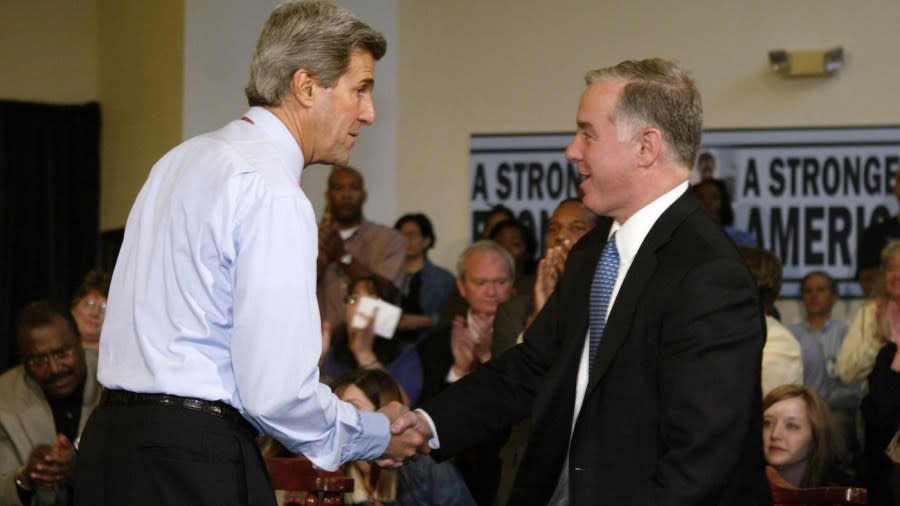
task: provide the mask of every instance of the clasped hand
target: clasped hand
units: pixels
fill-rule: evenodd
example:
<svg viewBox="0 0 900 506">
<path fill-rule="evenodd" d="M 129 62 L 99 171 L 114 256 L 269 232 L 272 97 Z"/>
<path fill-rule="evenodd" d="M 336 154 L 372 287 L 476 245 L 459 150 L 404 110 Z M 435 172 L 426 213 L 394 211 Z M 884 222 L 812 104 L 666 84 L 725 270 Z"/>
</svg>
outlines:
<svg viewBox="0 0 900 506">
<path fill-rule="evenodd" d="M 379 466 L 387 468 L 396 468 L 402 466 L 406 460 L 421 454 L 428 454 L 431 450 L 427 442 L 433 435 L 429 424 L 419 413 L 412 411 L 401 403 L 394 401 L 378 411 L 387 416 L 391 423 L 391 438 L 383 456 L 375 461 Z"/>
</svg>

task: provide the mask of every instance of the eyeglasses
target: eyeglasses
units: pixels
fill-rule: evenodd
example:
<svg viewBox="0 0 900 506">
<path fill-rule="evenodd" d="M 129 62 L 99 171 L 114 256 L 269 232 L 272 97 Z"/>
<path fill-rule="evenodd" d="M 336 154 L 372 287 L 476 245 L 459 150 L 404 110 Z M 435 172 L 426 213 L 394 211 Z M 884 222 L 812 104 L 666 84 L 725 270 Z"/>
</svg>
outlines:
<svg viewBox="0 0 900 506">
<path fill-rule="evenodd" d="M 101 314 L 105 314 L 107 307 L 107 303 L 88 298 L 89 299 L 83 299 L 81 303 L 89 312 L 99 311 Z"/>
<path fill-rule="evenodd" d="M 343 300 L 346 305 L 352 305 L 357 303 L 358 299 L 357 297 L 351 294 L 349 294 L 345 296 Z"/>
<path fill-rule="evenodd" d="M 25 358 L 23 362 L 30 368 L 41 368 L 46 367 L 49 363 L 51 358 L 56 362 L 67 360 L 72 357 L 75 349 L 75 344 L 70 344 L 56 350 L 46 353 Z"/>
</svg>

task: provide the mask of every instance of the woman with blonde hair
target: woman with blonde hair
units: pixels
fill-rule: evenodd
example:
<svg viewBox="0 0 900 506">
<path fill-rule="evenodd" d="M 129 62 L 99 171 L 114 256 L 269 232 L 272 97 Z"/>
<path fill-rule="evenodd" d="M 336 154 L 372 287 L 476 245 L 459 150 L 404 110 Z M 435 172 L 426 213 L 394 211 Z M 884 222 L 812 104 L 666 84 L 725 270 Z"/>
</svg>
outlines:
<svg viewBox="0 0 900 506">
<path fill-rule="evenodd" d="M 763 400 L 763 445 L 767 463 L 775 468 L 790 483 L 799 487 L 812 487 L 834 485 L 849 485 L 852 480 L 840 469 L 844 456 L 843 443 L 831 420 L 829 409 L 815 391 L 807 387 L 798 385 L 782 385 L 772 390 Z"/>
</svg>

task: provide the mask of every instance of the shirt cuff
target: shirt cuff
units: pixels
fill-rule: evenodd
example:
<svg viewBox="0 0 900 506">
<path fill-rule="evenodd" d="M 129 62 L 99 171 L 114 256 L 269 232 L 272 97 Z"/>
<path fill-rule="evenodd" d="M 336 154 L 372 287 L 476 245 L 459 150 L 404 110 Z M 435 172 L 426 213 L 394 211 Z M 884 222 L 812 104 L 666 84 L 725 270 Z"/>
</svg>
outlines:
<svg viewBox="0 0 900 506">
<path fill-rule="evenodd" d="M 428 440 L 428 444 L 431 449 L 440 449 L 440 444 L 435 424 L 429 414 L 421 408 L 414 411 L 421 415 L 426 420 L 429 425 L 431 430 L 432 436 L 433 437 Z"/>
<path fill-rule="evenodd" d="M 462 376 L 457 375 L 454 371 L 452 365 L 448 370 L 445 380 L 448 383 L 453 383 L 459 380 Z"/>
<path fill-rule="evenodd" d="M 389 444 L 391 435 L 390 428 L 390 420 L 383 413 L 359 411 L 360 423 L 362 430 L 360 441 L 362 456 L 358 459 L 370 461 L 375 460 L 383 456 Z"/>
</svg>

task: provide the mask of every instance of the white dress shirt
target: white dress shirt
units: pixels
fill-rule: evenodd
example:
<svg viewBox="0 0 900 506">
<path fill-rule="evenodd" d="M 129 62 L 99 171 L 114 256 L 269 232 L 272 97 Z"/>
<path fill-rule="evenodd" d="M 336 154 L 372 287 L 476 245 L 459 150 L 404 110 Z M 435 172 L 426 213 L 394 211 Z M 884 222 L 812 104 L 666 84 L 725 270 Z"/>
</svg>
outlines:
<svg viewBox="0 0 900 506">
<path fill-rule="evenodd" d="M 190 139 L 168 153 L 153 167 L 129 215 L 124 240 L 112 280 L 100 347 L 99 381 L 108 388 L 224 401 L 236 408 L 256 426 L 324 469 L 336 469 L 343 461 L 379 458 L 389 443 L 389 420 L 379 413 L 362 413 L 334 396 L 328 387 L 319 383 L 318 368 L 322 337 L 316 291 L 317 223 L 310 203 L 298 184 L 304 159 L 295 139 L 275 115 L 256 106 L 220 130 Z"/>
</svg>

